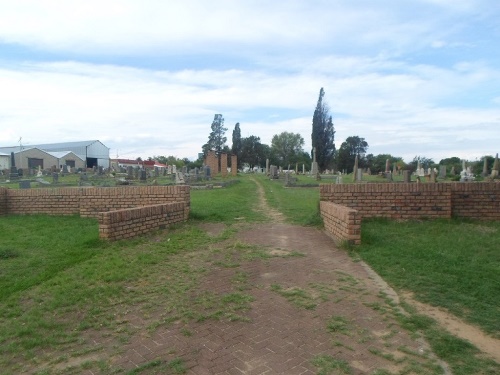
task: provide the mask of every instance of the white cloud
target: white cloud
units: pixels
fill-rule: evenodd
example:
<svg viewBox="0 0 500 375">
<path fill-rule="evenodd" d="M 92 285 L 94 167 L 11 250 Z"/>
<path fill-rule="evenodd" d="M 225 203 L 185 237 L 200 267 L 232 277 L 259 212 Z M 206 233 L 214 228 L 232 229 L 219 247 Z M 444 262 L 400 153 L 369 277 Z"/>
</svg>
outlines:
<svg viewBox="0 0 500 375">
<path fill-rule="evenodd" d="M 476 38 L 460 32 L 478 26 L 492 27 L 500 9 L 472 0 L 458 3 L 442 0 L 405 2 L 385 0 L 382 5 L 367 0 L 358 2 L 328 0 L 273 2 L 261 0 L 106 1 L 0 0 L 0 53 L 11 42 L 27 49 L 29 58 L 0 59 L 0 143 L 15 144 L 20 136 L 30 144 L 99 138 L 116 153 L 129 157 L 173 154 L 182 157 L 195 157 L 207 139 L 214 113 L 222 113 L 226 120 L 229 140 L 234 123 L 241 122 L 243 136 L 256 135 L 268 144 L 274 134 L 284 131 L 300 132 L 309 151 L 312 116 L 320 87 L 324 87 L 335 123 L 337 146 L 348 136 L 359 135 L 368 141 L 371 153 L 390 153 L 410 159 L 418 154 L 436 158 L 444 152 L 467 158 L 495 152 L 500 139 L 500 116 L 498 91 L 500 71 L 490 49 L 481 51 L 477 46 L 488 44 L 489 33 Z M 473 55 L 452 55 L 464 47 L 475 50 Z M 64 58 L 48 62 L 47 51 Z M 189 68 L 170 62 L 177 59 L 188 62 Z M 146 68 L 150 59 L 156 59 L 152 67 Z M 98 61 L 114 61 L 105 65 Z"/>
</svg>

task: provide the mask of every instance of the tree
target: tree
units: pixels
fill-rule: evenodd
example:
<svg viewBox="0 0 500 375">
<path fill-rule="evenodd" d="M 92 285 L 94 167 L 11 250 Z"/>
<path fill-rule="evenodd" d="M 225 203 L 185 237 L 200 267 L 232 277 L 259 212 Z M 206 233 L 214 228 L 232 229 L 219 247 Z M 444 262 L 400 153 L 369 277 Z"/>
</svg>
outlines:
<svg viewBox="0 0 500 375">
<path fill-rule="evenodd" d="M 356 156 L 358 156 L 358 162 L 360 166 L 365 166 L 364 158 L 368 145 L 364 138 L 360 138 L 359 136 L 350 136 L 342 143 L 339 149 L 337 156 L 337 166 L 339 170 L 345 169 L 348 173 L 352 172 Z"/>
<path fill-rule="evenodd" d="M 333 166 L 335 151 L 334 136 L 335 132 L 332 117 L 329 113 L 329 108 L 327 104 L 322 101 L 325 93 L 323 88 L 321 88 L 316 108 L 314 112 L 312 124 L 312 132 L 311 136 L 312 140 L 312 147 L 316 149 L 316 159 L 320 170 L 324 170 Z"/>
<path fill-rule="evenodd" d="M 228 129 L 224 127 L 224 119 L 222 114 L 215 114 L 214 119 L 211 126 L 211 132 L 209 136 L 208 142 L 204 145 L 202 147 L 204 154 L 206 154 L 208 150 L 215 150 L 218 154 L 223 150 L 227 139 L 224 135 Z"/>
<path fill-rule="evenodd" d="M 419 161 L 421 166 L 421 167 L 425 169 L 431 168 L 435 166 L 434 164 L 435 164 L 433 160 L 424 156 L 415 156 L 413 160 L 409 163 L 408 162 L 408 166 L 411 171 L 415 171 L 417 168 Z"/>
<path fill-rule="evenodd" d="M 249 164 L 250 168 L 252 168 L 255 166 L 261 166 L 261 162 L 265 162 L 266 156 L 264 147 L 260 141 L 260 137 L 254 136 L 252 135 L 241 140 L 242 147 L 241 148 L 241 162 Z"/>
<path fill-rule="evenodd" d="M 242 162 L 241 161 L 242 143 L 240 126 L 239 122 L 235 124 L 235 127 L 232 133 L 232 146 L 231 150 L 232 154 L 237 156 L 238 163 L 238 167 L 240 167 Z"/>
<path fill-rule="evenodd" d="M 374 156 L 373 154 L 369 154 L 364 158 L 365 166 L 370 168 L 371 172 L 374 173 L 385 172 L 386 160 L 389 159 L 391 167 L 391 171 L 395 164 L 398 169 L 404 169 L 406 165 L 401 157 L 392 156 L 391 154 L 379 154 Z"/>
<path fill-rule="evenodd" d="M 274 135 L 272 139 L 271 148 L 272 152 L 278 161 L 281 166 L 287 168 L 289 163 L 295 163 L 300 155 L 303 151 L 304 140 L 301 135 L 297 133 L 287 132 L 283 132 L 278 135 Z"/>
</svg>

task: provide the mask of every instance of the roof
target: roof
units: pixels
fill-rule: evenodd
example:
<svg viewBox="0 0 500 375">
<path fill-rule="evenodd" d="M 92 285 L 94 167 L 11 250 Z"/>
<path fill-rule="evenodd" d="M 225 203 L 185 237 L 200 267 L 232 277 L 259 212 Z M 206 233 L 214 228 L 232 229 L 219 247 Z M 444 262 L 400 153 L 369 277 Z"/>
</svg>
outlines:
<svg viewBox="0 0 500 375">
<path fill-rule="evenodd" d="M 52 149 L 56 149 L 61 150 L 74 148 L 79 147 L 86 147 L 91 145 L 97 142 L 102 144 L 104 147 L 109 148 L 103 144 L 98 140 L 88 140 L 86 141 L 64 142 L 59 143 L 43 144 L 30 145 L 22 146 L 23 150 L 31 148 L 36 148 L 49 151 Z M 9 153 L 12 152 L 17 152 L 20 150 L 20 146 L 10 146 L 6 147 L 0 147 L 0 151 Z"/>
</svg>

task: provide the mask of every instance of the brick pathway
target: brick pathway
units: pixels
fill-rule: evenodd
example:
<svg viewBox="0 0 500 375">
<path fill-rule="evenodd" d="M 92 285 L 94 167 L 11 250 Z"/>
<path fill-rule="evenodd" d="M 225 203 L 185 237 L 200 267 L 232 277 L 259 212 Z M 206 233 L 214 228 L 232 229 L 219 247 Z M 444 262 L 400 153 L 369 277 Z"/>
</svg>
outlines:
<svg viewBox="0 0 500 375">
<path fill-rule="evenodd" d="M 427 349 L 419 342 L 411 338 L 396 322 L 393 311 L 361 263 L 353 261 L 344 250 L 337 249 L 330 238 L 319 230 L 277 223 L 272 225 L 255 225 L 239 232 L 238 239 L 244 243 L 263 246 L 270 252 L 288 256 L 275 257 L 264 261 L 259 259 L 242 263 L 237 269 L 220 267 L 213 269 L 204 282 L 204 288 L 219 293 L 226 293 L 231 290 L 231 279 L 236 272 L 246 272 L 251 288 L 245 292 L 254 296 L 251 308 L 245 315 L 248 321 L 216 321 L 194 322 L 159 329 L 152 334 L 144 332 L 123 349 L 121 354 L 113 359 L 113 366 L 129 370 L 156 360 L 167 361 L 181 357 L 188 374 L 316 374 L 322 367 L 314 364 L 321 360 L 334 367 L 345 363 L 353 374 L 373 373 L 380 369 L 396 373 L 405 369 L 412 374 L 412 368 L 428 373 L 434 364 L 427 357 Z M 306 297 L 318 305 L 313 309 L 308 309 L 294 303 L 278 292 L 278 287 L 280 291 L 301 290 Z M 191 333 L 188 337 L 183 333 L 187 328 Z M 334 374 L 348 373 L 337 369 Z M 152 370 L 140 373 L 160 373 Z"/>
</svg>

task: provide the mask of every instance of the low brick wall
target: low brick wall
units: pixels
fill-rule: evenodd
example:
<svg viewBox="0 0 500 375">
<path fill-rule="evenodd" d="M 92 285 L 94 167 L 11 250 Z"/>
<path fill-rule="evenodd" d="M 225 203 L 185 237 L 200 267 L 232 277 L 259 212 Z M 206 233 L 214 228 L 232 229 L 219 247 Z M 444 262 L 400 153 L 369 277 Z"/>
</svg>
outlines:
<svg viewBox="0 0 500 375">
<path fill-rule="evenodd" d="M 12 214 L 38 214 L 61 215 L 70 215 L 79 214 L 80 189 L 76 188 L 57 188 L 55 189 L 22 189 L 24 190 L 10 189 L 7 190 L 7 213 Z"/>
<path fill-rule="evenodd" d="M 356 211 L 359 219 L 370 217 L 385 217 L 394 219 L 445 218 L 457 217 L 488 220 L 500 220 L 500 182 L 479 182 L 477 183 L 457 183 L 419 184 L 415 183 L 353 184 L 326 184 L 320 186 L 320 205 L 321 215 L 325 222 L 325 227 L 328 232 L 340 240 L 345 239 L 346 226 L 345 222 L 349 220 L 346 216 L 345 210 L 352 209 Z M 325 206 L 324 202 L 330 202 L 340 207 L 333 208 L 330 204 Z"/>
<path fill-rule="evenodd" d="M 180 202 L 185 204 L 185 214 L 184 219 L 187 220 L 189 215 L 190 201 L 190 187 L 186 185 L 178 185 L 174 186 L 157 186 L 135 187 L 92 188 L 81 189 L 80 196 L 80 215 L 83 217 L 96 217 L 100 212 L 104 212 L 123 209 L 154 205 L 165 203 Z"/>
<path fill-rule="evenodd" d="M 6 215 L 7 213 L 7 189 L 3 187 L 0 187 L 0 216 Z"/>
<path fill-rule="evenodd" d="M 358 211 L 344 206 L 329 202 L 321 201 L 320 206 L 321 217 L 323 218 L 325 229 L 336 241 L 346 241 L 351 244 L 357 245 L 361 243 L 361 218 Z"/>
<path fill-rule="evenodd" d="M 133 208 L 106 212 L 102 212 L 98 214 L 99 228 L 99 235 L 101 239 L 114 240 L 129 238 L 155 230 L 165 228 L 167 225 L 179 222 L 184 221 L 185 207 L 185 203 L 167 203 L 165 204 Z"/>
<path fill-rule="evenodd" d="M 91 217 L 98 218 L 100 223 L 106 227 L 108 221 L 113 219 L 112 223 L 123 221 L 126 224 L 118 224 L 100 232 L 101 237 L 110 239 L 119 238 L 125 238 L 175 222 L 188 220 L 190 209 L 190 187 L 185 185 L 173 186 L 118 187 L 110 188 L 66 188 L 44 189 L 31 189 L 21 190 L 0 188 L 0 214 L 28 214 L 71 215 L 78 214 L 83 217 Z M 163 219 L 156 217 L 151 219 L 146 215 L 158 212 L 153 208 L 174 203 L 176 204 L 162 209 Z M 115 212 L 110 218 L 104 219 L 102 214 L 108 212 Z M 136 220 L 127 225 L 129 214 Z M 146 207 L 148 209 L 136 211 L 142 207 Z M 138 221 L 146 223 L 138 226 Z"/>
<path fill-rule="evenodd" d="M 460 183 L 452 184 L 452 215 L 455 217 L 460 217 L 484 220 L 500 220 L 500 182 L 483 183 Z"/>
<path fill-rule="evenodd" d="M 406 183 L 391 183 L 369 184 L 329 184 L 320 186 L 320 200 L 331 202 L 358 210 L 362 218 L 369 217 L 386 217 L 396 219 L 429 218 L 451 218 L 451 184 L 428 184 Z"/>
</svg>

